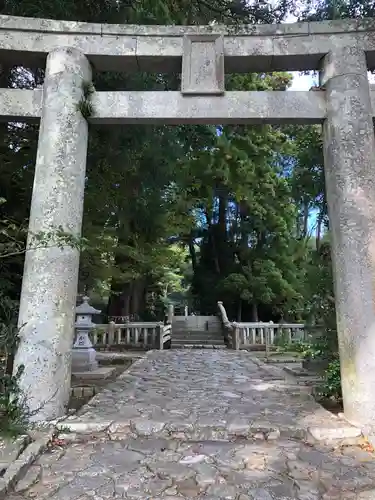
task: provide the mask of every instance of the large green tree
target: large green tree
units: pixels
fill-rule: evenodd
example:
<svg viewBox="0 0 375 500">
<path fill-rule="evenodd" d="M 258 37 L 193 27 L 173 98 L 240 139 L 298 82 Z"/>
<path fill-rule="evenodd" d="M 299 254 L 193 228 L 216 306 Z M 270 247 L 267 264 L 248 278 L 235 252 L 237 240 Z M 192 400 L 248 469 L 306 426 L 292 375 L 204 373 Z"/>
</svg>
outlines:
<svg viewBox="0 0 375 500">
<path fill-rule="evenodd" d="M 294 248 L 296 244 L 293 231 L 297 215 L 289 182 L 282 172 L 280 158 L 292 152 L 290 138 L 279 127 L 227 126 L 218 129 L 213 142 L 187 159 L 184 170 L 186 178 L 182 184 L 181 196 L 186 198 L 189 211 L 195 214 L 198 226 L 190 234 L 190 248 L 194 271 L 193 288 L 196 299 L 196 307 L 202 312 L 215 313 L 216 301 L 223 298 L 232 317 L 258 320 L 258 306 L 268 306 L 268 315 L 294 309 L 301 296 L 297 289 L 297 271 Z M 226 87 L 244 90 L 285 90 L 291 81 L 291 76 L 284 73 L 267 74 L 230 77 Z M 199 251 L 196 250 L 195 242 L 199 242 Z"/>
<path fill-rule="evenodd" d="M 175 196 L 185 179 L 180 177 L 178 167 L 183 159 L 209 146 L 215 137 L 212 127 L 167 127 L 133 126 L 112 128 L 92 127 L 90 137 L 84 223 L 84 235 L 89 243 L 81 258 L 80 291 L 96 289 L 109 290 L 110 299 L 108 313 L 114 315 L 140 314 L 144 308 L 149 287 L 154 290 L 155 271 L 173 236 L 189 234 L 194 228 L 194 216 L 183 217 L 184 206 Z M 199 24 L 213 21 L 231 23 L 245 22 L 256 23 L 280 22 L 287 12 L 288 3 L 284 1 L 276 2 L 273 8 L 260 4 L 250 5 L 244 1 L 232 2 L 224 0 L 160 0 L 114 1 L 50 0 L 26 0 L 22 2 L 5 0 L 0 11 L 5 14 L 96 22 Z M 7 202 L 4 215 L 13 217 L 19 225 L 27 225 L 28 210 L 30 199 L 38 128 L 28 125 L 15 130 L 16 137 L 12 136 L 11 126 L 5 127 L 5 150 L 3 158 L 7 157 L 10 176 L 8 183 L 6 176 L 2 185 L 5 199 L 19 200 L 20 193 L 24 193 L 24 201 L 17 207 Z M 111 74 L 94 74 L 95 85 L 100 90 L 131 89 L 178 89 L 179 75 Z M 43 68 L 3 68 L 2 76 L 10 87 L 39 86 L 43 80 Z M 20 289 L 19 280 L 22 270 L 22 259 L 18 258 L 16 280 L 12 285 L 17 297 Z M 14 183 L 14 166 L 17 160 L 19 176 Z M 5 266 L 11 270 L 13 264 L 8 260 Z M 20 142 L 21 147 L 14 148 L 12 144 Z"/>
</svg>

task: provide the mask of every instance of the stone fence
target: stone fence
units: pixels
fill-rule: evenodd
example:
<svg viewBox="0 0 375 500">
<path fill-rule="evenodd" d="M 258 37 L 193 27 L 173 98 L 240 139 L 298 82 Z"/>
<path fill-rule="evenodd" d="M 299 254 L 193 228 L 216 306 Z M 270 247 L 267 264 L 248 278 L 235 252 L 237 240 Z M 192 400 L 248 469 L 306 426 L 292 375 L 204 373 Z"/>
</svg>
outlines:
<svg viewBox="0 0 375 500">
<path fill-rule="evenodd" d="M 90 372 L 97 371 L 99 367 L 96 357 L 96 349 L 120 350 L 131 349 L 140 349 L 144 350 L 169 348 L 171 343 L 172 327 L 171 323 L 164 324 L 161 322 L 138 322 L 119 324 L 112 322 L 108 324 L 96 324 L 92 322 L 92 316 L 100 314 L 101 311 L 96 309 L 90 305 L 88 297 L 83 297 L 82 302 L 76 309 L 75 338 L 72 351 L 72 374 L 81 374 L 84 372 Z"/>
<path fill-rule="evenodd" d="M 276 344 L 279 342 L 292 343 L 298 341 L 304 341 L 306 337 L 305 325 L 298 323 L 287 323 L 275 324 L 271 322 L 267 323 L 258 322 L 238 323 L 232 323 L 232 347 L 238 349 L 256 348 L 256 346 L 271 346 Z"/>
<path fill-rule="evenodd" d="M 268 347 L 282 342 L 289 343 L 306 340 L 306 329 L 304 323 L 285 323 L 275 324 L 272 322 L 230 322 L 228 318 L 226 310 L 221 300 L 218 304 L 218 316 L 221 320 L 227 346 L 232 349 L 255 349 L 259 346 L 263 346 Z"/>
<path fill-rule="evenodd" d="M 171 339 L 172 329 L 172 324 L 165 325 L 160 322 L 132 322 L 121 324 L 117 324 L 111 322 L 108 324 L 97 324 L 91 333 L 91 340 L 96 349 L 102 348 L 137 349 L 163 349 Z"/>
</svg>

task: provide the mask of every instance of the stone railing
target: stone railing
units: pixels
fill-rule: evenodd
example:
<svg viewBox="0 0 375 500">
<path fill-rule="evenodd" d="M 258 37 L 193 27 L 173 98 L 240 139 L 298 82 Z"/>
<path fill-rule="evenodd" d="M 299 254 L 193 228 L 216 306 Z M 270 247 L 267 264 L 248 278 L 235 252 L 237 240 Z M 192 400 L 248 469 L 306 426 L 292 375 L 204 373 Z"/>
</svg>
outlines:
<svg viewBox="0 0 375 500">
<path fill-rule="evenodd" d="M 162 350 L 166 348 L 170 348 L 172 336 L 172 324 L 168 323 L 161 326 L 160 334 L 159 338 L 160 342 L 159 349 Z"/>
<path fill-rule="evenodd" d="M 271 322 L 267 323 L 258 322 L 240 323 L 233 322 L 232 325 L 232 334 L 234 338 L 233 343 L 233 348 L 240 349 L 244 349 L 259 346 L 271 346 L 276 344 L 281 340 L 287 343 L 291 343 L 305 340 L 305 325 L 298 323 L 285 323 L 275 324 Z"/>
<path fill-rule="evenodd" d="M 306 339 L 306 332 L 305 325 L 301 323 L 285 323 L 275 324 L 272 322 L 230 322 L 228 318 L 226 310 L 222 302 L 218 302 L 218 315 L 222 323 L 226 343 L 229 348 L 237 350 L 240 349 L 254 348 L 255 350 L 259 346 L 263 346 L 267 348 L 280 342 L 291 343 L 298 341 L 302 341 Z"/>
<path fill-rule="evenodd" d="M 230 348 L 235 349 L 236 347 L 233 342 L 235 340 L 234 333 L 234 328 L 233 323 L 230 322 L 228 318 L 226 310 L 223 304 L 223 302 L 219 301 L 218 304 L 218 316 L 222 323 L 223 332 L 226 345 Z"/>
<path fill-rule="evenodd" d="M 108 324 L 99 324 L 95 326 L 90 335 L 93 344 L 95 348 L 101 348 L 146 349 L 164 349 L 170 344 L 172 332 L 172 325 L 159 322 L 136 322 L 120 324 L 115 324 L 113 321 Z"/>
</svg>

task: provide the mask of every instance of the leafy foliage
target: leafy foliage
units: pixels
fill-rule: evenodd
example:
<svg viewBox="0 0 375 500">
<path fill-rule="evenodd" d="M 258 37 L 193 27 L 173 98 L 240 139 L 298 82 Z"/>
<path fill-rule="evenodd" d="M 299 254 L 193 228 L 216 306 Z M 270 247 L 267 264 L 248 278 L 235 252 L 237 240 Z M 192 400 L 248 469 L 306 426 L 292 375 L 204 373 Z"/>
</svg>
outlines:
<svg viewBox="0 0 375 500">
<path fill-rule="evenodd" d="M 327 338 L 325 336 L 316 338 L 313 342 L 307 342 L 303 344 L 303 348 L 302 353 L 303 358 L 312 360 L 317 359 L 328 359 L 332 358 L 332 352 L 329 345 Z"/>
<path fill-rule="evenodd" d="M 340 361 L 338 357 L 330 363 L 324 375 L 324 381 L 322 385 L 319 389 L 317 394 L 319 398 L 326 399 L 330 399 L 336 402 L 341 402 L 342 400 L 341 376 L 340 369 Z"/>
<path fill-rule="evenodd" d="M 15 436 L 24 432 L 28 424 L 28 416 L 27 407 L 21 391 L 19 387 L 19 381 L 23 373 L 24 367 L 20 366 L 16 374 L 14 375 L 0 373 L 0 433 L 4 436 Z"/>
<path fill-rule="evenodd" d="M 25 402 L 19 387 L 18 383 L 23 371 L 23 366 L 19 367 L 18 372 L 13 375 L 13 360 L 18 343 L 17 312 L 17 302 L 13 301 L 6 295 L 0 291 L 0 433 L 3 435 L 8 435 L 12 436 L 24 431 L 27 424 L 27 412 Z"/>
<path fill-rule="evenodd" d="M 216 313 L 216 300 L 223 300 L 231 319 L 307 321 L 324 337 L 324 344 L 301 345 L 306 355 L 328 357 L 337 353 L 335 306 L 320 127 L 237 126 L 167 126 L 91 127 L 88 153 L 83 238 L 74 238 L 59 227 L 38 235 L 26 234 L 36 155 L 38 127 L 34 124 L 1 124 L 0 155 L 1 175 L 0 208 L 0 305 L 10 301 L 17 310 L 27 236 L 31 246 L 72 245 L 81 250 L 79 292 L 91 293 L 105 302 L 109 316 L 160 317 L 166 304 L 186 301 L 203 314 Z M 239 24 L 281 23 L 290 12 L 303 21 L 375 15 L 372 2 L 311 0 L 302 4 L 289 0 L 278 0 L 272 3 L 223 0 L 48 0 L 5 0 L 1 13 L 80 21 L 186 25 L 225 23 L 235 30 Z M 174 74 L 101 74 L 93 72 L 97 90 L 178 90 L 181 76 Z M 229 90 L 286 90 L 292 81 L 289 73 L 228 75 L 225 87 Z M 0 72 L 1 87 L 34 88 L 43 84 L 43 67 L 25 68 L 3 65 Z M 15 323 L 0 310 L 1 324 L 10 329 L 6 346 L 15 338 Z M 87 86 L 81 111 L 87 118 L 93 111 L 90 106 L 91 86 Z M 338 388 L 331 382 L 327 385 L 338 394 Z"/>
<path fill-rule="evenodd" d="M 135 126 L 116 128 L 92 127 L 88 158 L 84 224 L 79 290 L 109 296 L 108 315 L 146 315 L 165 294 L 166 284 L 176 292 L 187 294 L 186 267 L 173 263 L 171 247 L 178 240 L 196 253 L 195 258 L 191 255 L 194 300 L 202 312 L 211 310 L 221 292 L 237 308 L 257 307 L 265 305 L 279 314 L 301 301 L 294 252 L 295 243 L 290 239 L 296 215 L 289 184 L 278 166 L 280 155 L 285 155 L 290 141 L 284 132 L 274 127 L 223 127 L 219 136 L 215 127 L 169 127 Z M 85 2 L 79 0 L 18 2 L 5 0 L 3 13 L 94 22 L 166 23 L 179 24 L 224 23 L 235 26 L 242 22 L 253 24 L 279 22 L 287 15 L 290 3 L 284 0 L 274 2 L 272 7 L 266 4 L 224 0 L 140 0 Z M 10 194 L 23 190 L 28 194 L 22 207 L 28 207 L 31 191 L 37 129 L 28 125 L 5 135 L 4 152 L 13 168 L 17 159 L 19 182 L 10 185 Z M 178 89 L 180 79 L 175 75 L 113 74 L 94 74 L 95 86 L 100 90 L 131 89 Z M 228 76 L 227 87 L 248 90 L 286 90 L 291 76 L 282 72 L 268 75 Z M 43 82 L 43 68 L 21 71 L 10 68 L 3 75 L 9 86 L 33 88 Z M 15 217 L 13 205 L 7 204 L 8 213 L 14 218 L 14 231 L 22 228 L 16 238 L 20 254 L 24 253 L 27 218 L 27 208 Z M 89 108 L 92 86 L 86 88 L 81 110 L 86 117 L 93 111 Z M 20 271 L 13 288 L 19 293 Z M 22 255 L 18 255 L 17 270 L 22 270 Z M 234 284 L 240 276 L 241 290 Z M 226 218 L 230 227 L 222 231 Z M 8 270 L 14 265 L 9 261 Z"/>
</svg>

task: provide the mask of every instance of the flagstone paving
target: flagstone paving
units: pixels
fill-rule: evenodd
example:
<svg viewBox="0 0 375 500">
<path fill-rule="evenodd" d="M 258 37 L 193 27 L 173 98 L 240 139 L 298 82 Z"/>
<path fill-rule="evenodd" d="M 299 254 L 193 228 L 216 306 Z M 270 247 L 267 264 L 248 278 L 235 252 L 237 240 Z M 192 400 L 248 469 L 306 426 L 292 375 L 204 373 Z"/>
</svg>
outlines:
<svg viewBox="0 0 375 500">
<path fill-rule="evenodd" d="M 262 367 L 249 353 L 217 350 L 173 350 L 151 353 L 133 365 L 130 370 L 99 395 L 76 416 L 69 419 L 70 424 L 96 423 L 105 425 L 105 431 L 79 437 L 78 442 L 66 435 L 67 444 L 47 452 L 31 467 L 25 481 L 18 484 L 18 492 L 7 496 L 8 500 L 40 499 L 67 500 L 147 499 L 256 500 L 375 500 L 375 459 L 372 454 L 356 446 L 311 445 L 306 442 L 306 429 L 310 426 L 338 427 L 348 425 L 323 409 L 296 385 L 284 382 L 282 370 Z M 36 483 L 24 491 L 19 491 L 32 481 Z"/>
</svg>

